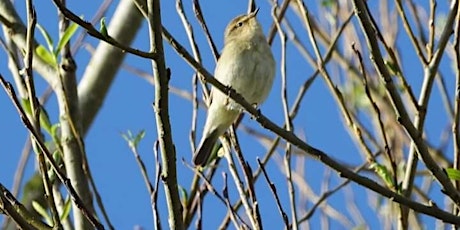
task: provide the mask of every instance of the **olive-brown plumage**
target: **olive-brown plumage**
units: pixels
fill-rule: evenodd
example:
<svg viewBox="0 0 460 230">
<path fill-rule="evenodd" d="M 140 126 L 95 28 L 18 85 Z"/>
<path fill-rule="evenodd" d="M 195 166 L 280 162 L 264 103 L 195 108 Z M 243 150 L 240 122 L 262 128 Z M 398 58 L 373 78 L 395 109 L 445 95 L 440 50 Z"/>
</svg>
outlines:
<svg viewBox="0 0 460 230">
<path fill-rule="evenodd" d="M 238 16 L 229 23 L 225 31 L 225 36 L 224 47 L 221 55 L 217 63 L 214 75 L 216 79 L 224 85 L 229 86 L 244 97 L 249 103 L 260 105 L 267 97 L 272 87 L 275 73 L 275 62 L 269 45 L 266 40 L 261 27 L 256 18 L 258 9 L 249 14 Z M 193 161 L 195 165 L 200 166 L 205 165 L 218 138 L 225 132 L 238 116 L 241 110 L 240 106 L 226 95 L 213 87 L 211 90 L 211 100 L 200 144 L 195 153 Z"/>
</svg>

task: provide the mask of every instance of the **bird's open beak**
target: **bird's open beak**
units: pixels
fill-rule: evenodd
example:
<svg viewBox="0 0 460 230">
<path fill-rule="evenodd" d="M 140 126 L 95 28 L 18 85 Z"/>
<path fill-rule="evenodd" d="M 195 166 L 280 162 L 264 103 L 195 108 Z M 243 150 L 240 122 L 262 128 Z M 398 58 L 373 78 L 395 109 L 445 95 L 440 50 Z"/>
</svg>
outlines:
<svg viewBox="0 0 460 230">
<path fill-rule="evenodd" d="M 256 16 L 259 10 L 259 8 L 256 8 L 254 11 L 249 14 L 250 18 L 252 18 Z"/>
</svg>

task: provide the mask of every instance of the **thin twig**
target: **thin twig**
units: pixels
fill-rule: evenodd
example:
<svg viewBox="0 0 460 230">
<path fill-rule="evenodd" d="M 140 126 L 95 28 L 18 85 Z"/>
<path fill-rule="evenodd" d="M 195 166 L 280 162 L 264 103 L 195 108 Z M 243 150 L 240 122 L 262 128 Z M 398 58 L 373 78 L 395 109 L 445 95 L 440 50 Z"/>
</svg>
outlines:
<svg viewBox="0 0 460 230">
<path fill-rule="evenodd" d="M 142 51 L 128 46 L 124 44 L 119 42 L 111 37 L 111 36 L 107 34 L 103 34 L 96 29 L 92 24 L 83 20 L 78 16 L 68 9 L 58 0 L 53 0 L 54 3 L 63 15 L 69 20 L 74 22 L 86 30 L 89 35 L 98 39 L 106 42 L 114 46 L 119 48 L 124 51 L 132 54 L 152 60 L 156 58 L 156 53 Z"/>
<path fill-rule="evenodd" d="M 420 43 L 417 39 L 409 23 L 401 1 L 402 0 L 396 0 L 396 7 L 399 13 L 403 23 L 403 25 L 406 30 L 406 32 L 412 43 L 416 51 L 417 55 L 420 59 L 420 61 L 424 66 L 428 63 L 427 59 L 424 55 L 424 53 L 422 50 Z"/>
<path fill-rule="evenodd" d="M 197 19 L 202 28 L 209 45 L 213 54 L 214 59 L 217 63 L 218 58 L 219 60 L 220 55 L 216 46 L 212 38 L 206 23 L 204 19 L 200 4 L 201 3 L 197 0 L 193 0 L 193 9 L 195 13 L 195 16 Z"/>
<path fill-rule="evenodd" d="M 243 182 L 242 181 L 235 164 L 231 153 L 231 144 L 227 141 L 225 137 L 220 138 L 223 148 L 225 152 L 225 156 L 227 160 L 228 166 L 228 168 L 232 177 L 236 187 L 240 198 L 244 206 L 247 217 L 251 223 L 253 229 L 260 229 L 261 227 L 256 219 L 254 215 L 252 215 L 252 208 L 249 203 L 248 200 L 249 200 L 248 195 L 245 191 Z"/>
<path fill-rule="evenodd" d="M 285 34 L 281 27 L 279 22 L 276 18 L 275 11 L 277 7 L 276 2 L 272 9 L 272 17 L 276 26 L 281 42 L 281 61 L 280 65 L 281 73 L 281 97 L 283 108 L 283 112 L 286 126 L 286 130 L 292 132 L 293 130 L 293 126 L 291 117 L 289 115 L 289 108 L 287 94 L 288 90 L 287 88 L 286 65 L 286 41 L 287 39 Z M 287 143 L 285 150 L 284 164 L 284 168 L 286 172 L 286 179 L 289 197 L 290 208 L 292 220 L 292 229 L 296 230 L 298 229 L 297 220 L 297 208 L 296 191 L 293 184 L 292 177 L 292 172 L 291 159 L 292 153 L 291 144 Z"/>
<path fill-rule="evenodd" d="M 244 158 L 239 142 L 238 138 L 236 134 L 236 125 L 233 125 L 230 129 L 229 136 L 230 134 L 230 141 L 233 146 L 242 170 L 247 186 L 247 193 L 251 201 L 251 218 L 253 218 L 257 224 L 256 229 L 263 229 L 262 220 L 260 213 L 259 207 L 254 186 L 254 181 L 252 175 L 252 170 L 249 164 Z M 240 200 L 241 199 L 245 198 L 240 196 Z"/>
<path fill-rule="evenodd" d="M 364 65 L 362 56 L 360 52 L 352 44 L 352 48 L 356 54 L 362 71 L 363 77 L 363 83 L 366 95 L 371 104 L 376 117 L 378 122 L 379 130 L 384 142 L 384 151 L 390 162 L 392 171 L 393 178 L 393 182 L 391 188 L 398 191 L 397 166 L 390 147 L 386 131 L 384 125 L 382 121 L 382 116 L 380 110 L 378 106 L 374 100 L 370 91 L 366 71 Z"/>
<path fill-rule="evenodd" d="M 194 56 L 196 61 L 200 63 L 201 63 L 201 54 L 195 39 L 192 26 L 191 25 L 185 14 L 182 3 L 182 0 L 176 0 L 176 9 L 181 19 L 183 25 L 187 34 L 188 39 Z M 209 43 L 210 42 L 212 46 L 216 46 L 213 43 L 208 31 L 207 30 L 206 24 L 203 19 L 201 13 L 201 9 L 199 9 L 197 14 L 197 17 L 204 30 Z M 194 73 L 199 77 L 205 99 L 205 101 L 209 101 L 209 90 L 205 83 L 206 82 L 201 81 L 201 77 L 198 73 Z M 199 8 L 199 3 L 197 3 L 198 5 L 197 7 Z M 196 115 L 192 116 L 196 118 Z M 196 122 L 195 120 L 194 123 Z"/>
<path fill-rule="evenodd" d="M 447 86 L 446 85 L 445 78 L 441 72 L 438 72 L 436 75 L 435 79 L 442 98 L 443 104 L 446 111 L 446 115 L 448 116 L 450 122 L 452 122 L 454 115 L 454 109 L 452 104 L 451 103 Z"/>
<path fill-rule="evenodd" d="M 184 161 L 183 162 L 187 167 L 193 171 L 202 179 L 203 183 L 207 190 L 217 197 L 219 201 L 220 201 L 227 207 L 229 212 L 234 216 L 237 217 L 240 222 L 245 226 L 247 226 L 247 225 L 239 215 L 232 207 L 227 205 L 226 199 L 224 195 L 219 194 L 218 192 L 209 180 L 198 170 L 194 167 L 191 166 Z M 224 178 L 224 182 L 226 183 L 226 174 Z M 224 188 L 224 193 L 225 191 L 225 186 Z M 237 225 L 236 222 L 235 225 Z"/>
<path fill-rule="evenodd" d="M 435 0 L 430 0 L 430 10 L 429 29 L 429 40 L 427 46 L 427 54 L 428 60 L 431 60 L 433 55 L 435 44 L 434 46 L 435 38 L 435 34 L 436 30 L 435 29 L 436 19 L 436 15 L 437 1 Z"/>
<path fill-rule="evenodd" d="M 454 160 L 453 164 L 453 168 L 459 170 L 460 168 L 460 21 L 459 23 L 460 17 L 460 11 L 458 11 L 457 18 L 457 23 L 456 27 L 454 31 L 454 42 L 453 44 L 455 56 L 455 61 L 457 69 L 456 74 L 456 82 L 454 103 L 453 122 L 452 121 L 453 145 L 454 151 L 453 156 Z M 458 190 L 460 187 L 460 181 L 456 180 L 455 185 Z M 453 214 L 458 215 L 459 211 L 458 207 L 454 209 Z"/>
<path fill-rule="evenodd" d="M 257 158 L 257 160 L 258 164 L 269 187 L 272 192 L 274 197 L 279 211 L 285 225 L 286 229 L 290 229 L 289 226 L 289 220 L 287 215 L 285 211 L 283 210 L 281 202 L 278 195 L 276 187 L 273 182 L 272 182 L 268 176 L 267 172 L 266 172 L 264 164 L 261 162 L 259 158 Z"/>
<path fill-rule="evenodd" d="M 27 0 L 26 2 L 28 27 L 27 30 L 27 46 L 24 64 L 25 66 L 25 79 L 30 105 L 31 115 L 30 119 L 32 124 L 32 128 L 38 133 L 40 133 L 39 137 L 41 141 L 43 141 L 43 137 L 40 132 L 40 117 L 41 107 L 36 96 L 35 87 L 32 68 L 34 48 L 34 34 L 37 21 L 36 12 L 32 4 L 32 0 Z M 45 193 L 45 197 L 49 206 L 53 222 L 52 224 L 58 229 L 63 229 L 54 199 L 54 196 L 51 182 L 48 173 L 48 168 L 45 161 L 42 150 L 41 152 L 37 146 L 38 140 L 33 139 L 32 144 L 37 155 L 41 176 L 42 176 Z"/>
<path fill-rule="evenodd" d="M 285 14 L 291 0 L 284 0 L 280 8 L 279 7 L 279 12 L 277 12 L 276 21 L 279 22 L 283 21 Z M 268 43 L 271 44 L 272 44 L 273 41 L 277 31 L 276 32 L 277 28 L 275 21 L 274 19 L 274 21 L 270 28 L 267 38 Z"/>
<path fill-rule="evenodd" d="M 237 221 L 235 217 L 235 213 L 232 208 L 228 192 L 227 174 L 226 173 L 222 173 L 223 180 L 224 182 L 224 186 L 222 190 L 223 198 L 224 198 L 227 209 L 229 210 L 228 213 L 229 214 L 233 224 L 234 224 L 235 229 L 239 229 L 239 227 Z"/>
<path fill-rule="evenodd" d="M 158 199 L 159 183 L 161 179 L 161 175 L 162 169 L 159 156 L 158 151 L 159 142 L 157 141 L 155 142 L 154 151 L 154 155 L 156 163 L 155 166 L 156 173 L 155 176 L 155 184 L 153 188 L 153 194 L 151 194 L 152 198 L 151 197 L 152 204 L 153 214 L 155 225 L 155 229 L 158 230 L 162 230 L 160 216 L 158 206 Z"/>
<path fill-rule="evenodd" d="M 150 199 L 154 223 L 157 223 L 158 220 L 155 215 L 157 210 L 155 209 L 156 205 L 156 201 L 154 199 L 155 195 L 157 192 L 152 184 L 150 179 L 149 178 L 146 167 L 143 161 L 138 152 L 138 148 L 137 145 L 136 140 L 131 140 L 127 139 L 128 145 L 135 158 L 136 162 L 137 163 L 146 187 L 150 195 Z M 157 148 L 155 148 L 154 150 L 155 156 L 159 155 L 157 153 Z M 160 164 L 159 161 L 155 161 L 157 166 Z M 155 143 L 155 147 L 159 146 L 157 145 L 158 141 L 156 142 Z M 157 170 L 157 175 L 158 173 L 158 168 Z"/>
<path fill-rule="evenodd" d="M 105 15 L 109 8 L 113 0 L 104 0 L 94 15 L 90 22 L 93 25 L 100 21 L 103 16 Z M 74 43 L 70 52 L 74 55 L 78 54 L 79 49 L 82 45 L 84 40 L 88 33 L 85 31 L 81 31 L 78 36 L 76 36 Z"/>
</svg>

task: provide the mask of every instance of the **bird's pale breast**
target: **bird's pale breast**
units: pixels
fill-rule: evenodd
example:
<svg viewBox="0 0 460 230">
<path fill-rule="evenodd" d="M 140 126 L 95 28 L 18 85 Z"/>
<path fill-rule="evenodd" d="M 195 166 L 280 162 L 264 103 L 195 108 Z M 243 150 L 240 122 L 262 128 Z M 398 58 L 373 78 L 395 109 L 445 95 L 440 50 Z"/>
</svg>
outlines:
<svg viewBox="0 0 460 230">
<path fill-rule="evenodd" d="M 231 47 L 235 44 L 230 44 L 223 49 L 221 59 L 229 61 L 218 63 L 215 73 L 218 80 L 225 85 L 230 86 L 237 92 L 241 94 L 249 103 L 256 104 L 262 103 L 268 95 L 272 87 L 275 71 L 275 63 L 268 44 L 264 41 L 258 42 L 248 42 L 245 44 L 239 44 L 246 46 L 242 49 L 238 49 L 237 47 Z M 228 103 L 228 97 L 220 92 L 213 92 L 213 101 L 227 100 L 221 102 Z M 230 109 L 240 108 L 236 103 L 233 102 L 228 104 Z M 224 56 L 232 54 L 236 58 L 229 58 Z M 238 52 L 233 52 L 236 50 L 241 50 Z"/>
</svg>

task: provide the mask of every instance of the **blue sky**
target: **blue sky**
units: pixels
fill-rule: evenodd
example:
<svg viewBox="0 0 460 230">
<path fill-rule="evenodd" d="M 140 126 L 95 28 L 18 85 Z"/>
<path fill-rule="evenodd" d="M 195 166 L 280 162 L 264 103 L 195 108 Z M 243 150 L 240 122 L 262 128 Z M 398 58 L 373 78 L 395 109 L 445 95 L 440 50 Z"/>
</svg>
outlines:
<svg viewBox="0 0 460 230">
<path fill-rule="evenodd" d="M 154 171 L 153 143 L 157 139 L 154 115 L 152 108 L 154 88 L 143 80 L 124 70 L 120 70 L 101 109 L 85 139 L 86 150 L 93 175 L 111 220 L 117 229 L 131 229 L 137 225 L 152 229 L 152 218 L 149 196 L 134 158 L 121 134 L 129 130 L 133 131 L 146 130 L 146 135 L 138 149 L 153 179 Z M 326 152 L 335 158 L 353 165 L 361 164 L 362 159 L 356 154 L 357 150 L 347 132 L 339 110 L 324 81 L 319 77 L 306 95 L 302 109 L 294 122 L 297 134 L 305 137 L 308 143 Z M 14 174 L 27 133 L 11 103 L 4 92 L 0 92 L 0 107 L 2 112 L 0 125 L 3 135 L 0 139 L 2 162 L 0 169 L 0 180 L 6 187 L 11 188 Z M 179 184 L 188 190 L 193 175 L 192 171 L 182 164 L 182 159 L 191 162 L 191 152 L 189 140 L 192 107 L 189 102 L 175 95 L 170 96 L 170 106 L 173 137 L 177 151 Z M 223 33 L 226 25 L 234 17 L 246 11 L 247 3 L 243 1 L 207 1 L 201 3 L 206 21 L 220 51 L 223 44 Z M 299 86 L 314 72 L 291 44 L 288 47 L 288 72 L 289 102 L 292 106 Z M 434 145 L 440 141 L 440 135 L 446 127 L 447 120 L 439 93 L 435 86 L 430 105 L 426 125 L 428 130 L 427 135 Z M 185 90 L 190 91 L 193 71 L 165 42 L 166 65 L 172 69 L 171 85 Z M 283 225 L 270 192 L 264 180 L 259 180 L 256 184 L 257 196 L 262 200 L 268 200 L 261 205 L 264 226 L 279 230 Z M 262 113 L 281 126 L 284 122 L 281 100 L 281 80 L 278 66 L 277 76 L 274 87 L 267 101 L 261 108 Z M 162 19 L 164 24 L 177 39 L 188 48 L 188 42 L 173 1 L 162 1 Z M 39 21 L 57 41 L 56 10 L 50 1 L 41 1 L 36 7 Z M 205 67 L 212 73 L 215 65 L 214 60 L 199 27 L 194 18 L 190 2 L 186 1 L 184 5 L 188 18 L 192 21 L 197 41 L 200 46 Z M 221 216 L 225 208 L 213 195 L 208 195 L 205 202 L 205 229 L 215 229 L 220 223 Z M 318 195 L 321 191 L 322 179 L 325 172 L 324 166 L 308 157 L 305 161 L 306 168 L 304 176 Z M 365 221 L 372 225 L 379 224 L 371 207 L 367 191 L 361 187 L 351 184 L 352 193 L 357 202 L 358 207 L 367 211 L 362 213 Z M 409 49 L 402 54 L 403 64 L 415 68 L 406 68 L 408 79 L 417 96 L 420 90 L 423 74 L 420 66 L 413 64 L 413 50 Z M 256 158 L 264 155 L 265 149 L 240 130 L 239 135 L 244 151 L 252 154 L 245 157 L 254 169 L 257 165 Z M 272 176 L 284 203 L 284 210 L 289 210 L 286 184 L 276 163 L 272 161 L 267 168 Z M 328 203 L 352 220 L 352 216 L 345 205 L 346 196 L 342 191 L 328 199 Z M 97 9 L 97 4 L 84 4 L 70 3 L 69 7 L 78 15 L 83 15 L 88 21 Z M 151 66 L 148 60 L 128 55 L 124 63 L 151 73 Z M 258 16 L 266 33 L 271 23 L 270 7 L 263 1 Z M 144 50 L 148 50 L 148 34 L 145 23 L 132 46 Z M 80 78 L 91 55 L 82 48 L 75 57 L 78 65 L 77 73 Z M 455 80 L 448 62 L 444 61 L 442 65 L 442 72 L 447 75 L 446 79 L 451 98 L 453 97 Z M 159 203 L 163 226 L 167 226 L 167 213 L 162 185 L 160 185 Z M 53 122 L 57 121 L 57 107 L 54 95 L 45 106 Z M 255 128 L 272 137 L 274 135 L 246 116 L 243 122 L 249 126 Z M 5 62 L 0 62 L 0 73 L 8 79 L 13 80 Z M 277 37 L 272 48 L 278 64 L 280 59 L 280 43 Z M 200 135 L 206 112 L 201 109 L 199 115 L 198 131 Z M 44 82 L 36 75 L 39 96 L 46 88 Z M 312 227 L 320 225 L 319 210 L 310 221 Z M 222 188 L 222 177 L 220 173 L 213 180 L 218 189 Z M 23 1 L 15 3 L 20 14 L 25 19 Z M 331 187 L 340 183 L 341 179 L 334 174 L 331 178 Z M 30 176 L 34 169 L 33 161 L 29 161 L 26 177 Z M 299 33 L 299 37 L 305 44 L 309 44 L 306 33 Z M 109 23 L 115 7 L 111 7 L 105 20 Z M 289 15 L 294 27 L 301 26 L 293 15 Z M 442 204 L 439 192 L 434 191 L 435 199 Z M 400 39 L 401 48 L 409 44 L 407 40 Z M 88 42 L 93 45 L 98 44 L 95 39 L 89 37 Z M 227 171 L 227 164 L 220 164 L 221 171 Z M 426 218 L 428 226 L 434 226 L 431 218 Z M 298 203 L 299 206 L 311 207 L 311 203 Z M 5 53 L 0 51 L 0 59 L 5 60 Z M 230 190 L 235 195 L 236 190 L 232 183 Z M 340 226 L 331 221 L 331 227 Z M 38 34 L 38 41 L 44 42 Z M 312 6 L 310 10 L 314 12 L 316 8 Z M 232 200 L 237 198 L 233 195 Z"/>
</svg>

